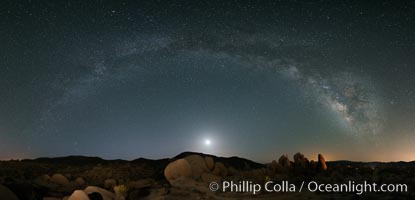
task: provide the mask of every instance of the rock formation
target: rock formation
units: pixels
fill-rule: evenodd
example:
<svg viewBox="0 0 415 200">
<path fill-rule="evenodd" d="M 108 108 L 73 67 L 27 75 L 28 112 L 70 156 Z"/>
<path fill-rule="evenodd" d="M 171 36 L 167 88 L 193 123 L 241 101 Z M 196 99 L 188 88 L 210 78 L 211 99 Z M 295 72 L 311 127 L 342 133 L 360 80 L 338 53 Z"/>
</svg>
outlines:
<svg viewBox="0 0 415 200">
<path fill-rule="evenodd" d="M 210 171 L 206 165 L 205 159 L 199 155 L 191 155 L 186 157 L 183 159 L 187 160 L 191 167 L 192 171 L 192 176 L 195 180 L 196 179 L 200 178 L 203 173 Z"/>
<path fill-rule="evenodd" d="M 294 155 L 294 161 L 295 165 L 301 168 L 307 168 L 309 164 L 309 162 L 307 158 L 305 158 L 303 154 L 299 153 L 298 153 Z"/>
<path fill-rule="evenodd" d="M 278 162 L 282 167 L 287 168 L 291 168 L 292 166 L 291 162 L 288 157 L 287 155 L 283 155 L 279 158 Z"/>
<path fill-rule="evenodd" d="M 55 174 L 51 177 L 50 181 L 54 183 L 58 184 L 62 186 L 65 186 L 69 184 L 69 180 L 64 176 L 61 174 Z"/>
<path fill-rule="evenodd" d="M 255 163 L 245 159 L 236 157 L 224 158 L 189 152 L 176 157 L 169 163 L 170 159 L 156 160 L 139 159 L 132 162 L 124 161 L 108 161 L 108 163 L 99 164 L 75 165 L 71 166 L 23 162 L 15 163 L 0 162 L 7 167 L 5 171 L 13 171 L 16 164 L 28 164 L 27 169 L 38 168 L 35 172 L 30 171 L 28 175 L 24 174 L 21 179 L 13 180 L 20 176 L 18 169 L 12 179 L 8 173 L 0 173 L 1 184 L 7 185 L 7 192 L 4 186 L 0 188 L 0 200 L 6 199 L 15 200 L 33 199 L 56 200 L 115 200 L 138 199 L 184 199 L 197 199 L 201 197 L 205 199 L 218 199 L 218 194 L 209 190 L 209 184 L 214 181 L 221 185 L 224 180 L 237 182 L 241 180 L 248 180 L 258 184 L 267 181 L 284 180 L 295 181 L 307 178 L 326 180 L 343 180 L 345 176 L 341 173 L 355 171 L 370 177 L 374 174 L 383 178 L 385 173 L 389 173 L 388 169 L 379 171 L 371 168 L 359 166 L 359 168 L 352 166 L 342 167 L 342 162 L 338 164 L 334 162 L 330 164 L 337 168 L 327 171 L 327 165 L 323 156 L 319 153 L 317 161 L 309 161 L 303 154 L 298 153 L 293 156 L 293 162 L 285 155 L 265 165 Z M 221 195 L 233 197 L 234 194 L 226 193 Z M 44 173 L 54 174 L 52 178 Z M 88 184 L 103 187 L 88 186 Z M 164 169 L 164 178 L 161 173 Z M 69 175 L 72 179 L 68 180 Z"/>
<path fill-rule="evenodd" d="M 76 180 L 75 178 L 75 183 L 80 187 L 86 186 L 85 185 L 86 183 L 84 179 L 80 177 L 79 176 Z"/>
<path fill-rule="evenodd" d="M 220 162 L 217 162 L 215 165 L 214 169 L 212 173 L 215 175 L 223 177 L 226 177 L 228 175 L 228 171 L 224 164 Z"/>
<path fill-rule="evenodd" d="M 215 165 L 214 160 L 212 157 L 208 156 L 204 158 L 205 160 L 206 165 L 209 170 L 213 170 Z"/>
<path fill-rule="evenodd" d="M 164 174 L 167 180 L 170 182 L 178 178 L 183 177 L 192 177 L 192 169 L 188 161 L 184 159 L 179 159 L 175 161 L 168 164 L 164 171 Z"/>
<path fill-rule="evenodd" d="M 309 166 L 310 164 L 310 168 L 312 171 L 316 171 L 317 169 L 317 163 L 313 160 L 311 160 Z"/>
<path fill-rule="evenodd" d="M 82 190 L 77 190 L 72 193 L 72 195 L 66 200 L 90 200 L 89 196 Z"/>
<path fill-rule="evenodd" d="M 318 154 L 318 158 L 317 169 L 321 171 L 323 171 L 327 170 L 327 166 L 324 158 L 322 154 Z"/>
<path fill-rule="evenodd" d="M 113 187 L 117 185 L 117 184 L 116 180 L 112 179 L 106 179 L 104 182 L 104 188 L 108 189 L 112 189 Z"/>
</svg>

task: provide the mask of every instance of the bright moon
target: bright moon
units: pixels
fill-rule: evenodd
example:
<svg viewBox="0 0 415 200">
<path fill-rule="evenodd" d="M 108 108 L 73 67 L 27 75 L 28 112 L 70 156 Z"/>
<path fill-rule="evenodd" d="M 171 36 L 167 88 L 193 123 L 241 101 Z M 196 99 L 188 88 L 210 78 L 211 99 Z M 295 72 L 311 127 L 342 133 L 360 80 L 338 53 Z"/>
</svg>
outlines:
<svg viewBox="0 0 415 200">
<path fill-rule="evenodd" d="M 211 141 L 208 139 L 205 140 L 205 145 L 208 146 L 210 146 L 211 145 Z"/>
</svg>

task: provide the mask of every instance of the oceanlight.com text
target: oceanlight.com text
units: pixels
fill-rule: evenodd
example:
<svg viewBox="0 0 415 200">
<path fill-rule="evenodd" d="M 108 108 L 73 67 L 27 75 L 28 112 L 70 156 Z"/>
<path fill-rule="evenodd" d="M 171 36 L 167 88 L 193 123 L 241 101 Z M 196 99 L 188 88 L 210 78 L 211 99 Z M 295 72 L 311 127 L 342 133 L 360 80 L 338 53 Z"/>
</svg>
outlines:
<svg viewBox="0 0 415 200">
<path fill-rule="evenodd" d="M 329 184 L 325 183 L 319 183 L 315 181 L 306 182 L 304 181 L 300 184 L 294 184 L 287 181 L 283 181 L 279 182 L 269 181 L 263 184 L 257 183 L 250 181 L 240 181 L 236 182 L 232 181 L 224 181 L 221 183 L 211 182 L 209 186 L 210 190 L 215 191 L 258 194 L 261 193 L 284 192 L 301 192 L 305 190 L 310 192 L 333 193 L 353 193 L 359 195 L 369 192 L 407 192 L 408 188 L 407 184 L 378 184 L 374 182 L 369 182 L 365 181 L 360 183 L 354 181 L 350 181 L 343 183 L 333 183 Z"/>
</svg>

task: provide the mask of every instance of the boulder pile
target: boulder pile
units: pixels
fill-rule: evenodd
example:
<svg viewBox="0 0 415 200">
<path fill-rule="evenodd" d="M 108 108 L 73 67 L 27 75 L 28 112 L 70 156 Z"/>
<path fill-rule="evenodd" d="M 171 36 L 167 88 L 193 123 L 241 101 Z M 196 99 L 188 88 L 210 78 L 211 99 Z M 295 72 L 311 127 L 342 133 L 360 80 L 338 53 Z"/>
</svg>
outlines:
<svg viewBox="0 0 415 200">
<path fill-rule="evenodd" d="M 269 168 L 274 171 L 280 173 L 286 173 L 292 171 L 302 173 L 309 171 L 314 172 L 319 172 L 326 171 L 328 168 L 324 158 L 322 154 L 318 154 L 318 161 L 316 162 L 312 160 L 310 162 L 303 154 L 299 153 L 296 153 L 293 157 L 294 161 L 290 161 L 287 155 L 282 155 L 278 160 L 278 162 L 274 160 L 269 164 Z"/>
<path fill-rule="evenodd" d="M 173 185 L 175 184 L 176 180 L 181 179 L 191 179 L 200 182 L 210 182 L 215 181 L 220 182 L 228 173 L 227 169 L 223 163 L 219 162 L 215 162 L 213 158 L 208 156 L 204 157 L 197 155 L 190 155 L 180 159 L 178 159 L 168 164 L 164 171 L 165 178 Z"/>
</svg>

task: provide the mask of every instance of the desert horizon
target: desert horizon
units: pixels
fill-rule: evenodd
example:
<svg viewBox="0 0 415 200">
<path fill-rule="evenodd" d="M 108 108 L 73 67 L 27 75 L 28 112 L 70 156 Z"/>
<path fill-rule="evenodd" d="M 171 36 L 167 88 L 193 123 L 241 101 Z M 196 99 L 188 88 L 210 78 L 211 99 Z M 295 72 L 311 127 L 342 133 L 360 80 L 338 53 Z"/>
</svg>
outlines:
<svg viewBox="0 0 415 200">
<path fill-rule="evenodd" d="M 315 160 L 309 159 L 299 152 L 292 156 L 282 155 L 267 163 L 258 163 L 241 157 L 219 157 L 212 155 L 194 152 L 183 152 L 173 157 L 162 159 L 150 159 L 140 158 L 128 161 L 119 159 L 115 160 L 107 160 L 97 157 L 75 156 L 18 160 L 0 161 L 0 197 L 10 200 L 27 199 L 80 200 L 103 199 L 113 200 L 134 199 L 186 199 L 191 198 L 224 199 L 272 199 L 276 198 L 297 199 L 320 199 L 333 198 L 354 199 L 360 196 L 371 199 L 378 199 L 387 198 L 401 199 L 411 198 L 415 193 L 410 191 L 414 181 L 411 177 L 415 168 L 415 162 L 372 162 L 326 161 L 323 154 L 318 154 Z M 321 191 L 319 185 L 324 186 L 331 185 L 327 192 Z M 303 184 L 307 185 L 306 191 L 302 191 Z"/>
<path fill-rule="evenodd" d="M 117 160 L 132 161 L 138 159 L 142 159 L 159 160 L 172 158 L 183 153 L 190 152 L 198 154 L 202 154 L 214 156 L 219 157 L 238 157 L 248 159 L 258 163 L 262 163 L 264 164 L 269 163 L 269 161 L 263 160 L 257 160 L 241 156 L 235 155 L 215 155 L 207 153 L 202 152 L 188 151 L 184 151 L 178 153 L 171 156 L 161 157 L 147 157 L 137 156 L 136 158 L 128 159 L 112 157 L 102 157 L 98 155 L 84 155 L 80 154 L 68 155 L 62 155 L 50 157 L 50 156 L 27 157 L 10 157 L 6 158 L 0 157 L 0 161 L 23 160 L 34 160 L 42 158 L 54 158 L 77 157 L 96 157 L 105 160 Z M 326 161 L 333 162 L 338 161 L 361 162 L 378 162 L 382 163 L 399 162 L 414 162 L 415 160 L 398 160 L 400 159 L 394 160 L 376 160 L 378 159 L 370 160 L 356 160 L 344 158 L 335 159 L 327 156 L 327 157 Z M 290 153 L 292 154 L 284 153 L 280 155 L 286 155 L 290 156 L 294 155 L 300 152 L 295 152 L 297 153 Z M 314 157 L 309 155 L 312 155 L 310 154 L 303 154 L 307 157 Z M 269 159 L 272 161 L 273 157 Z M 321 153 L 325 155 L 327 154 L 323 153 Z M 314 155 L 318 155 L 318 152 L 317 154 Z"/>
</svg>

